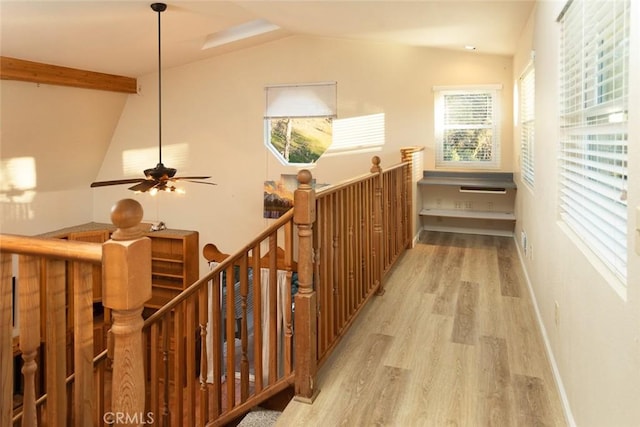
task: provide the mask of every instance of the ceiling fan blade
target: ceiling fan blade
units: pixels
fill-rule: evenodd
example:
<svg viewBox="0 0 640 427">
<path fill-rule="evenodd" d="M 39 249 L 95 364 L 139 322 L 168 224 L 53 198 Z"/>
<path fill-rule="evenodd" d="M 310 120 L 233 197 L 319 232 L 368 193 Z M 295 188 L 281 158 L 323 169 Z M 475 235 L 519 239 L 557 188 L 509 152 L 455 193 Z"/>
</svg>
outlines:
<svg viewBox="0 0 640 427">
<path fill-rule="evenodd" d="M 158 184 L 158 182 L 154 180 L 145 180 L 147 179 L 143 180 L 137 184 L 131 187 L 129 187 L 129 190 L 141 192 L 145 192 L 149 190 Z"/>
<path fill-rule="evenodd" d="M 100 181 L 91 183 L 90 187 L 98 187 L 115 185 L 128 184 L 137 183 L 147 180 L 144 178 L 134 178 L 130 179 L 115 180 L 105 181 Z"/>
<path fill-rule="evenodd" d="M 169 178 L 172 180 L 199 180 L 212 178 L 209 176 L 182 176 L 180 177 L 175 177 Z"/>
<path fill-rule="evenodd" d="M 183 181 L 194 183 L 202 184 L 213 185 L 218 185 L 215 183 L 195 180 L 182 178 Z"/>
</svg>

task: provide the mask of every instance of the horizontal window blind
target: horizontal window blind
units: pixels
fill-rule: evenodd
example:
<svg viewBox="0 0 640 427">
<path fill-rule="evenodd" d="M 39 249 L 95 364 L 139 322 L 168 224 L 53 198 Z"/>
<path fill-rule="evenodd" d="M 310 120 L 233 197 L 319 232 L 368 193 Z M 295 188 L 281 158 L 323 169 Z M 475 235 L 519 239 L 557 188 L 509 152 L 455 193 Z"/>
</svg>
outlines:
<svg viewBox="0 0 640 427">
<path fill-rule="evenodd" d="M 534 185 L 534 157 L 535 135 L 535 69 L 532 63 L 525 70 L 520 80 L 520 118 L 521 172 L 523 181 L 532 186 Z"/>
<path fill-rule="evenodd" d="M 333 120 L 333 140 L 330 146 L 324 154 L 325 157 L 353 153 L 379 151 L 385 142 L 385 114 L 381 113 Z"/>
<path fill-rule="evenodd" d="M 495 89 L 469 88 L 467 89 L 436 89 L 435 100 L 436 104 L 435 113 L 437 152 L 436 165 L 441 166 L 450 165 L 454 162 L 458 166 L 468 165 L 474 167 L 480 167 L 484 166 L 495 167 L 499 165 L 500 154 L 499 149 L 499 110 L 497 102 L 499 92 Z"/>
<path fill-rule="evenodd" d="M 626 195 L 628 150 L 627 124 L 629 35 L 629 1 L 593 1 L 575 0 L 568 4 L 559 20 L 561 24 L 561 133 L 559 165 L 560 171 L 560 216 L 602 261 L 625 283 L 627 274 L 627 210 Z"/>
</svg>

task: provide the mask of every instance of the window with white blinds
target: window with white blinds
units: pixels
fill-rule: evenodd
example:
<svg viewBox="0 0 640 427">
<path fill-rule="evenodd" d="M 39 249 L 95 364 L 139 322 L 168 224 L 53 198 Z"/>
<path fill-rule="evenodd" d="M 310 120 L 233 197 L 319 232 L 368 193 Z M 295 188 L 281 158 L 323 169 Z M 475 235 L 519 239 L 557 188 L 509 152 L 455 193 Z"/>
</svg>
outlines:
<svg viewBox="0 0 640 427">
<path fill-rule="evenodd" d="M 532 62 L 525 70 L 519 81 L 520 109 L 520 117 L 521 175 L 523 181 L 532 187 L 534 186 L 534 158 L 535 136 L 535 69 Z"/>
<path fill-rule="evenodd" d="M 627 273 L 627 208 L 626 195 L 628 154 L 627 117 L 629 38 L 629 0 L 611 1 L 574 0 L 569 2 L 559 17 L 561 26 L 560 91 L 561 110 L 560 171 L 560 192 L 559 197 L 561 218 L 616 275 L 625 284 Z"/>
<path fill-rule="evenodd" d="M 499 86 L 489 86 L 456 88 L 446 87 L 435 87 L 435 112 L 436 166 L 473 167 L 498 167 L 500 163 L 499 131 L 500 127 L 499 112 Z"/>
</svg>

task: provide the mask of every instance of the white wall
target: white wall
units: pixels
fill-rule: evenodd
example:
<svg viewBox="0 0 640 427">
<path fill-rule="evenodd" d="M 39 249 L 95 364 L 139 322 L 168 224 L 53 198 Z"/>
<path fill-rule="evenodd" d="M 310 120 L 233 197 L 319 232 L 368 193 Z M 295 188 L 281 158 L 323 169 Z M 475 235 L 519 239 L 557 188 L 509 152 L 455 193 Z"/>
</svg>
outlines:
<svg viewBox="0 0 640 427">
<path fill-rule="evenodd" d="M 406 146 L 426 146 L 425 167 L 433 167 L 433 85 L 502 83 L 505 118 L 503 133 L 503 170 L 511 170 L 512 108 L 512 57 L 485 55 L 474 52 L 457 52 L 373 43 L 297 36 L 169 70 L 163 71 L 163 148 L 178 143 L 187 143 L 188 153 L 183 164 L 163 152 L 164 165 L 178 168 L 179 174 L 210 174 L 217 187 L 186 184 L 187 195 L 164 194 L 152 198 L 147 194 L 133 195 L 125 186 L 94 189 L 94 220 L 107 222 L 110 206 L 120 198 L 133 197 L 142 202 L 147 220 L 163 220 L 169 227 L 200 230 L 200 246 L 210 242 L 216 243 L 221 250 L 233 252 L 267 226 L 269 221 L 262 218 L 262 193 L 264 180 L 277 180 L 281 174 L 296 174 L 296 168 L 282 166 L 264 146 L 263 116 L 265 103 L 264 88 L 268 84 L 338 81 L 338 118 L 345 118 L 384 112 L 386 119 L 386 142 L 381 152 L 321 158 L 312 172 L 319 183 L 334 183 L 369 171 L 373 154 L 382 157 L 382 167 L 397 164 L 400 159 L 400 148 Z M 130 96 L 97 179 L 123 178 L 123 151 L 149 147 L 152 152 L 138 169 L 155 166 L 157 159 L 157 92 L 157 74 L 139 78 L 142 94 Z M 202 258 L 201 270 L 206 269 Z"/>
<path fill-rule="evenodd" d="M 3 80 L 0 84 L 1 97 L 0 186 L 0 231 L 4 233 L 32 235 L 90 221 L 93 213 L 90 185 L 103 158 L 127 98 L 124 94 L 94 90 Z"/>
<path fill-rule="evenodd" d="M 535 189 L 530 189 L 523 183 L 519 184 L 517 206 L 517 241 L 520 246 L 520 231 L 525 230 L 531 244 L 525 264 L 551 350 L 561 378 L 575 423 L 580 426 L 640 426 L 640 259 L 635 251 L 638 238 L 635 228 L 636 208 L 640 202 L 640 165 L 636 160 L 640 158 L 640 148 L 637 143 L 640 138 L 640 4 L 632 1 L 632 20 L 629 119 L 629 240 L 628 281 L 626 291 L 621 295 L 614 290 L 615 280 L 597 261 L 592 260 L 588 250 L 558 220 L 557 195 L 558 105 L 558 60 L 559 28 L 556 19 L 565 1 L 539 1 L 519 44 L 518 51 L 514 58 L 514 82 L 526 65 L 531 50 L 535 50 L 536 88 L 535 169 Z M 519 167 L 519 148 L 515 147 L 514 166 Z M 555 323 L 556 302 L 558 307 L 559 323 Z"/>
</svg>

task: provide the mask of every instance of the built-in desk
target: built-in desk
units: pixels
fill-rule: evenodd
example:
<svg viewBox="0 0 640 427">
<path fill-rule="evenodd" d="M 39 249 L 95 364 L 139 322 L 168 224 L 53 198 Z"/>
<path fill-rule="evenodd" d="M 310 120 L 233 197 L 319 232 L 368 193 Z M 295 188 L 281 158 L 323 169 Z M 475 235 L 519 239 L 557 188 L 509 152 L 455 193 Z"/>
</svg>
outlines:
<svg viewBox="0 0 640 427">
<path fill-rule="evenodd" d="M 422 205 L 420 211 L 421 220 L 423 229 L 433 231 L 445 231 L 495 235 L 513 235 L 515 220 L 515 196 L 517 188 L 512 173 L 502 172 L 460 172 L 430 171 L 423 171 L 423 177 L 418 183 L 422 198 Z"/>
</svg>

